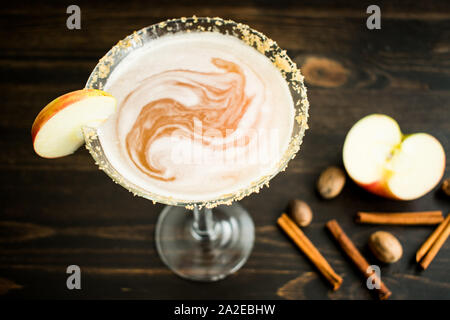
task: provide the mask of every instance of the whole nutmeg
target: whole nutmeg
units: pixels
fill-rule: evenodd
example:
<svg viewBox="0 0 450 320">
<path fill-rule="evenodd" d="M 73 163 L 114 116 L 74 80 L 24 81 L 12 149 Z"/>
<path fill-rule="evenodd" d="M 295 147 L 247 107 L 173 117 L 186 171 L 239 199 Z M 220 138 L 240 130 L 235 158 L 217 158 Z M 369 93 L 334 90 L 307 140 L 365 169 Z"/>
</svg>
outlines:
<svg viewBox="0 0 450 320">
<path fill-rule="evenodd" d="M 326 199 L 330 199 L 336 197 L 342 190 L 345 184 L 346 179 L 345 172 L 341 169 L 334 166 L 330 166 L 321 173 L 317 182 L 317 187 L 318 191 L 322 197 Z"/>
<path fill-rule="evenodd" d="M 308 204 L 304 201 L 303 201 L 295 199 L 291 201 L 289 206 L 290 208 L 290 212 L 291 216 L 298 225 L 303 227 L 307 226 L 311 223 L 312 219 L 313 216 L 312 211 Z"/>
<path fill-rule="evenodd" d="M 389 232 L 381 231 L 377 231 L 370 236 L 369 241 L 369 247 L 372 252 L 378 260 L 387 263 L 393 263 L 397 261 L 402 257 L 403 251 L 402 246 L 398 239 Z"/>
<path fill-rule="evenodd" d="M 450 178 L 448 178 L 444 180 L 441 187 L 443 192 L 448 196 L 450 196 Z"/>
</svg>

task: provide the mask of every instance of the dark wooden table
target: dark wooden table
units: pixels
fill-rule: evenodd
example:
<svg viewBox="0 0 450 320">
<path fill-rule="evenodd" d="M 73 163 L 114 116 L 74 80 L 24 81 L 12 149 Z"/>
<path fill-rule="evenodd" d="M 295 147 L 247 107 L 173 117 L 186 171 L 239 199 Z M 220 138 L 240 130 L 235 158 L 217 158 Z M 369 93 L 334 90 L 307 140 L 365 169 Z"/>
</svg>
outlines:
<svg viewBox="0 0 450 320">
<path fill-rule="evenodd" d="M 356 210 L 405 211 L 440 209 L 448 213 L 450 201 L 435 190 L 417 201 L 403 202 L 385 200 L 367 193 L 348 181 L 341 195 L 332 201 L 321 200 L 315 191 L 315 182 L 321 170 L 330 165 L 342 165 L 341 150 L 346 133 L 355 121 L 368 114 L 376 112 L 385 113 L 398 120 L 404 132 L 428 131 L 442 142 L 449 156 L 450 60 L 450 4 L 443 1 L 401 1 L 385 3 L 378 1 L 382 15 L 382 30 L 367 30 L 366 23 L 368 2 L 347 3 L 343 2 L 288 1 L 282 5 L 277 1 L 203 1 L 193 5 L 188 0 L 174 5 L 171 1 L 140 2 L 128 0 L 101 3 L 77 2 L 82 12 L 82 30 L 67 30 L 66 25 L 68 2 L 11 2 L 0 9 L 0 75 L 1 107 L 0 169 L 2 182 L 0 189 L 0 296 L 6 298 L 117 298 L 184 299 L 207 298 L 262 299 L 369 299 L 374 298 L 365 287 L 365 282 L 327 234 L 323 224 L 335 217 L 372 264 L 376 262 L 366 249 L 368 236 L 379 228 L 392 232 L 403 243 L 404 255 L 400 262 L 382 268 L 382 278 L 393 292 L 392 299 L 450 299 L 450 243 L 446 243 L 427 271 L 420 271 L 413 261 L 414 253 L 434 227 L 385 227 L 356 225 L 353 221 Z M 133 196 L 98 170 L 84 147 L 70 157 L 54 160 L 41 159 L 33 153 L 30 135 L 31 124 L 40 109 L 57 96 L 82 87 L 99 58 L 120 39 L 139 28 L 173 17 L 194 15 L 201 16 L 222 16 L 246 23 L 275 39 L 302 68 L 306 77 L 310 104 L 310 127 L 301 150 L 285 172 L 273 179 L 270 187 L 240 202 L 252 213 L 256 226 L 256 243 L 250 259 L 240 271 L 223 281 L 207 284 L 182 280 L 170 272 L 159 259 L 154 246 L 154 224 L 163 206 Z M 314 222 L 304 231 L 345 280 L 341 289 L 334 293 L 311 264 L 276 226 L 275 222 L 291 198 L 305 199 L 314 210 Z M 72 264 L 80 265 L 82 272 L 82 290 L 66 290 L 66 267 Z"/>
</svg>

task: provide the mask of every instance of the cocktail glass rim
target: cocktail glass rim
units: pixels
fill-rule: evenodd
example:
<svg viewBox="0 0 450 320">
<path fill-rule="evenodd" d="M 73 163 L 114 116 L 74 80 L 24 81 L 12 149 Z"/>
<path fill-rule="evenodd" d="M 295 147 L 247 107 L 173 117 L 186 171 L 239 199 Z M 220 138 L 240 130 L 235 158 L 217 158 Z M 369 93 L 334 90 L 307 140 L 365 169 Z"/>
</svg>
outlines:
<svg viewBox="0 0 450 320">
<path fill-rule="evenodd" d="M 216 17 L 212 18 L 195 16 L 187 18 L 170 19 L 141 29 L 121 40 L 101 58 L 88 79 L 85 88 L 98 89 L 102 90 L 110 74 L 123 58 L 133 51 L 141 47 L 150 41 L 164 35 L 185 32 L 216 32 L 234 36 L 266 56 L 281 73 L 288 85 L 294 103 L 295 111 L 294 127 L 288 147 L 283 154 L 273 172 L 258 178 L 247 186 L 232 193 L 224 194 L 214 199 L 200 200 L 180 199 L 161 195 L 148 191 L 126 179 L 111 165 L 104 152 L 96 128 L 84 127 L 83 132 L 87 148 L 99 167 L 114 181 L 134 194 L 153 201 L 175 206 L 184 206 L 189 209 L 206 207 L 211 208 L 224 204 L 230 204 L 260 190 L 264 186 L 268 186 L 270 180 L 280 172 L 285 170 L 289 161 L 293 158 L 299 150 L 306 130 L 308 117 L 309 104 L 303 79 L 304 79 L 296 65 L 282 49 L 278 46 L 276 42 L 257 31 L 244 24 Z"/>
</svg>

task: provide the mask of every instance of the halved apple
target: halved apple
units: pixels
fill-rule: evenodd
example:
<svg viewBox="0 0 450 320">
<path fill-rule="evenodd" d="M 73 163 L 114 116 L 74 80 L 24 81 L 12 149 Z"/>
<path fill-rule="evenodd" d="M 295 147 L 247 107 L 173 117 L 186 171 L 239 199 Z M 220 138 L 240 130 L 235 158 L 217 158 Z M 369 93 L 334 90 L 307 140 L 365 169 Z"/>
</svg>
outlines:
<svg viewBox="0 0 450 320">
<path fill-rule="evenodd" d="M 432 136 L 426 133 L 418 133 L 407 135 L 403 135 L 397 122 L 389 116 L 378 114 L 372 114 L 361 119 L 351 128 L 346 137 L 343 149 L 343 160 L 347 173 L 356 183 L 372 193 L 389 198 L 404 200 L 410 200 L 418 198 L 427 193 L 437 185 L 443 176 L 446 158 L 444 150 L 440 142 Z"/>
<path fill-rule="evenodd" d="M 82 90 L 74 91 L 61 96 L 49 103 L 38 115 L 33 123 L 31 132 L 34 149 L 37 154 L 45 158 L 55 158 L 65 156 L 71 154 L 75 151 L 85 142 L 81 131 L 81 127 L 86 125 L 96 127 L 110 116 L 116 109 L 116 101 L 113 96 L 103 91 L 94 89 L 84 89 Z"/>
</svg>

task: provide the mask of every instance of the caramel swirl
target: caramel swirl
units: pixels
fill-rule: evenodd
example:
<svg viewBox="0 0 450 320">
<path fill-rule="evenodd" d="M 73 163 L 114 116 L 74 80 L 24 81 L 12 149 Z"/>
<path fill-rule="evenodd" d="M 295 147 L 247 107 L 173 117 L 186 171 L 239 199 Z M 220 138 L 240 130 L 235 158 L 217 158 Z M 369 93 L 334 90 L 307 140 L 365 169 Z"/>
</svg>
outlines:
<svg viewBox="0 0 450 320">
<path fill-rule="evenodd" d="M 124 101 L 124 105 L 135 95 L 144 92 L 150 97 L 159 96 L 155 100 L 151 100 L 142 107 L 133 125 L 126 135 L 125 144 L 125 149 L 129 157 L 138 169 L 149 177 L 163 181 L 174 181 L 177 177 L 167 173 L 168 164 L 164 165 L 161 160 L 152 156 L 151 146 L 159 139 L 171 136 L 175 134 L 192 140 L 201 141 L 202 145 L 211 148 L 227 148 L 229 143 L 225 139 L 237 129 L 253 98 L 246 96 L 245 91 L 246 80 L 243 70 L 235 63 L 218 58 L 212 58 L 211 63 L 218 68 L 220 72 L 202 72 L 180 69 L 165 71 L 144 79 L 135 90 L 128 94 Z M 188 93 L 194 103 L 181 103 L 183 93 Z M 199 133 L 194 130 L 195 121 L 201 121 L 203 130 Z M 173 92 L 174 94 L 161 95 L 153 94 L 159 87 L 166 92 Z M 217 132 L 222 134 L 217 144 Z M 125 112 L 123 108 L 120 112 Z"/>
</svg>

